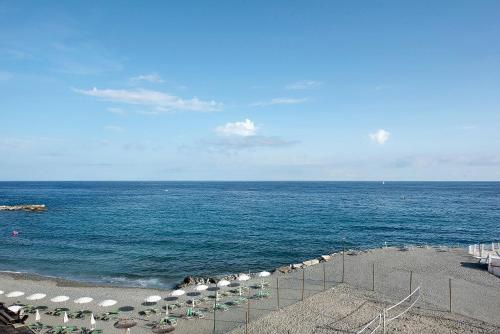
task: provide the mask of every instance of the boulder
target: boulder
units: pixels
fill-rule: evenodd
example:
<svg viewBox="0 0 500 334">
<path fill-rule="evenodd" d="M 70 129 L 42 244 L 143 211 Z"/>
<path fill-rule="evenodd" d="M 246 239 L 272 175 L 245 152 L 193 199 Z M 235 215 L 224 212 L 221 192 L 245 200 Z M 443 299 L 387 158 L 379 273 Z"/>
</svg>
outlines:
<svg viewBox="0 0 500 334">
<path fill-rule="evenodd" d="M 317 259 L 311 259 L 313 260 L 308 260 L 303 262 L 303 266 L 306 267 L 307 267 L 318 264 L 319 262 L 319 260 Z"/>
<path fill-rule="evenodd" d="M 283 267 L 279 267 L 277 270 L 282 273 L 289 273 L 291 270 L 290 266 L 281 266 Z"/>
<path fill-rule="evenodd" d="M 304 266 L 303 265 L 302 263 L 297 263 L 299 264 L 292 264 L 292 269 L 300 269 Z"/>
<path fill-rule="evenodd" d="M 330 260 L 331 258 L 331 256 L 329 255 L 321 255 L 319 259 L 321 262 L 325 262 Z"/>
</svg>

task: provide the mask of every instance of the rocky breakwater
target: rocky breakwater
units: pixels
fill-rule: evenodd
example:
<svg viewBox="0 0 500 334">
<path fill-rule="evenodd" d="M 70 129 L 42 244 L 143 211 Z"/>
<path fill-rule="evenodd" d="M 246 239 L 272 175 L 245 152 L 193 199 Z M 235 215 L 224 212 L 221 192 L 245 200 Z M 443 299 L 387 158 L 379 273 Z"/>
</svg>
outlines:
<svg viewBox="0 0 500 334">
<path fill-rule="evenodd" d="M 31 205 L 0 205 L 0 211 L 26 211 L 37 212 L 44 211 L 48 208 L 43 204 L 33 204 Z"/>
</svg>

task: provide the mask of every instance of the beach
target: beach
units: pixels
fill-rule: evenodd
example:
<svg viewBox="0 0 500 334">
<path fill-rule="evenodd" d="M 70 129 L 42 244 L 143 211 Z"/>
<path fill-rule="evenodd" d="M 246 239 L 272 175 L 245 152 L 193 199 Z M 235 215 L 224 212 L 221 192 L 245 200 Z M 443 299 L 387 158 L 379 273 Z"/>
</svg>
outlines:
<svg viewBox="0 0 500 334">
<path fill-rule="evenodd" d="M 255 296 L 261 291 L 268 291 L 269 295 L 265 298 L 250 298 L 250 303 L 228 306 L 228 311 L 216 313 L 215 330 L 219 333 L 231 332 L 244 333 L 246 316 L 249 311 L 248 333 L 307 333 L 354 332 L 371 319 L 382 309 L 398 302 L 420 286 L 420 298 L 410 311 L 387 326 L 389 330 L 395 332 L 421 333 L 430 332 L 437 328 L 453 333 L 469 332 L 478 333 L 498 333 L 500 329 L 500 280 L 486 271 L 463 248 L 435 247 L 408 247 L 401 248 L 381 248 L 362 251 L 351 250 L 343 254 L 337 252 L 327 261 L 285 273 L 278 271 L 264 279 L 267 285 L 263 289 L 252 286 L 262 283 L 262 278 L 254 277 L 246 283 L 249 289 L 243 291 L 243 296 Z M 0 294 L 0 301 L 10 304 L 27 302 L 24 297 L 34 293 L 45 293 L 48 297 L 35 303 L 52 309 L 59 306 L 68 307 L 71 311 L 89 309 L 98 314 L 112 310 L 128 310 L 119 312 L 118 317 L 132 317 L 140 319 L 138 325 L 132 329 L 134 333 L 150 333 L 151 329 L 146 324 L 160 319 L 159 314 L 141 318 L 137 311 L 149 308 L 159 308 L 175 302 L 167 290 L 102 286 L 14 273 L 1 273 L 0 278 L 0 289 L 6 292 L 19 290 L 25 292 L 24 296 L 17 298 L 8 298 Z M 211 333 L 214 329 L 212 298 L 194 308 L 205 314 L 204 319 L 186 319 L 179 316 L 175 333 Z M 229 305 L 239 296 L 235 280 L 228 288 L 220 288 L 221 298 L 219 303 Z M 112 327 L 114 320 L 97 322 L 97 327 L 108 333 L 119 332 Z M 53 325 L 62 324 L 62 318 L 42 314 L 42 322 Z M 141 305 L 149 295 L 159 295 L 163 298 L 159 303 L 149 306 Z M 97 302 L 112 298 L 118 303 L 108 309 L 96 306 Z M 94 302 L 84 305 L 73 304 L 72 300 L 85 296 L 93 298 Z M 53 303 L 47 300 L 58 295 L 65 295 L 71 298 L 65 303 Z M 89 318 L 83 320 L 70 319 L 69 324 L 89 327 Z M 451 278 L 453 312 L 449 312 L 449 284 Z M 170 315 L 185 315 L 185 307 L 171 311 Z M 215 295 L 213 284 L 203 295 Z M 183 303 L 194 296 L 184 295 L 177 300 Z M 193 287 L 185 287 L 189 295 Z M 231 289 L 236 291 L 222 296 Z M 33 322 L 33 315 L 27 322 Z"/>
</svg>

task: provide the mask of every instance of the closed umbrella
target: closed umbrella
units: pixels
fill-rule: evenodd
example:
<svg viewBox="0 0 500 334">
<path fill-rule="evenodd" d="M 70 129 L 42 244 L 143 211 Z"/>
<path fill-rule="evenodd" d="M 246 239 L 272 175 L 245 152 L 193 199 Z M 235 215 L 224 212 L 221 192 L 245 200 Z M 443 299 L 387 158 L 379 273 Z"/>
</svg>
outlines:
<svg viewBox="0 0 500 334">
<path fill-rule="evenodd" d="M 38 323 L 41 319 L 40 314 L 38 309 L 36 309 L 35 319 Z"/>
<path fill-rule="evenodd" d="M 36 293 L 31 295 L 25 298 L 28 300 L 32 300 L 32 301 L 36 300 L 40 300 L 46 297 L 46 294 L 40 293 Z"/>
<path fill-rule="evenodd" d="M 96 321 L 94 316 L 92 312 L 91 314 L 90 320 L 91 328 L 94 329 L 95 327 Z"/>
<path fill-rule="evenodd" d="M 11 298 L 19 297 L 24 295 L 25 293 L 21 291 L 15 291 L 11 292 L 7 294 L 6 293 L 6 297 Z"/>
<path fill-rule="evenodd" d="M 69 319 L 66 311 L 64 312 L 63 323 L 65 323 L 69 322 Z"/>
</svg>

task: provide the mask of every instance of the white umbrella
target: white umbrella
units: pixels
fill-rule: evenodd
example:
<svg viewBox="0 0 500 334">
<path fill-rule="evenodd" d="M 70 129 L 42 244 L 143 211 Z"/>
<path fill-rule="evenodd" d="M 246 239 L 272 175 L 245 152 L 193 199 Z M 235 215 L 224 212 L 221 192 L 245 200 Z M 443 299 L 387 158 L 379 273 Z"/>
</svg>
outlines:
<svg viewBox="0 0 500 334">
<path fill-rule="evenodd" d="M 262 278 L 262 284 L 261 288 L 263 289 L 264 285 L 264 279 L 265 277 L 269 277 L 271 275 L 270 272 L 264 271 L 263 271 L 259 273 L 258 274 L 257 276 Z"/>
<path fill-rule="evenodd" d="M 6 293 L 6 297 L 10 298 L 23 296 L 25 293 L 21 291 L 14 291 L 12 292 L 11 292 L 7 294 Z"/>
<path fill-rule="evenodd" d="M 69 322 L 68 316 L 66 311 L 64 312 L 63 323 L 65 323 Z"/>
<path fill-rule="evenodd" d="M 17 313 L 21 310 L 23 306 L 19 305 L 12 305 L 14 306 L 9 306 L 8 309 L 13 312 L 16 313 Z"/>
<path fill-rule="evenodd" d="M 204 291 L 208 289 L 208 286 L 203 284 L 198 284 L 200 285 L 196 285 L 194 289 L 196 292 L 200 292 L 200 294 L 203 290 Z M 192 304 L 193 310 L 195 306 L 195 300 L 193 297 Z"/>
<path fill-rule="evenodd" d="M 0 295 L 4 294 L 4 291 L 0 290 Z"/>
<path fill-rule="evenodd" d="M 118 302 L 114 300 L 105 300 L 101 302 L 97 305 L 103 307 L 107 307 L 115 305 Z"/>
<path fill-rule="evenodd" d="M 26 298 L 28 300 L 38 300 L 42 299 L 46 297 L 46 294 L 40 293 L 36 293 L 31 295 Z"/>
<path fill-rule="evenodd" d="M 193 289 L 197 292 L 201 292 L 204 291 L 208 289 L 208 286 L 207 285 L 199 284 L 201 285 L 195 285 L 197 286 Z"/>
<path fill-rule="evenodd" d="M 242 273 L 244 274 L 240 274 L 237 279 L 238 281 L 243 282 L 250 280 L 250 276 L 246 274 Z M 239 294 L 241 297 L 242 293 L 242 288 L 240 284 L 239 290 Z"/>
<path fill-rule="evenodd" d="M 69 300 L 69 297 L 68 296 L 60 295 L 62 296 L 57 296 L 49 300 L 52 302 L 58 303 L 63 302 L 65 302 Z"/>
<path fill-rule="evenodd" d="M 38 323 L 41 319 L 40 314 L 38 309 L 36 309 L 35 319 Z"/>
<path fill-rule="evenodd" d="M 179 290 L 174 290 L 171 294 L 171 296 L 178 297 L 185 294 L 185 291 L 181 289 L 177 289 Z"/>
<path fill-rule="evenodd" d="M 93 301 L 93 298 L 89 297 L 81 297 L 79 298 L 74 300 L 74 303 L 79 304 L 85 304 L 89 303 Z"/>
<path fill-rule="evenodd" d="M 250 279 L 250 276 L 246 274 L 240 274 L 237 279 L 239 281 L 246 281 Z"/>
<path fill-rule="evenodd" d="M 224 279 L 220 280 L 217 284 L 217 287 L 224 287 L 229 285 L 230 283 L 230 282 Z"/>
<path fill-rule="evenodd" d="M 148 297 L 145 299 L 145 302 L 150 303 L 155 303 L 161 300 L 162 298 L 161 296 L 157 295 L 153 295 Z"/>
</svg>

